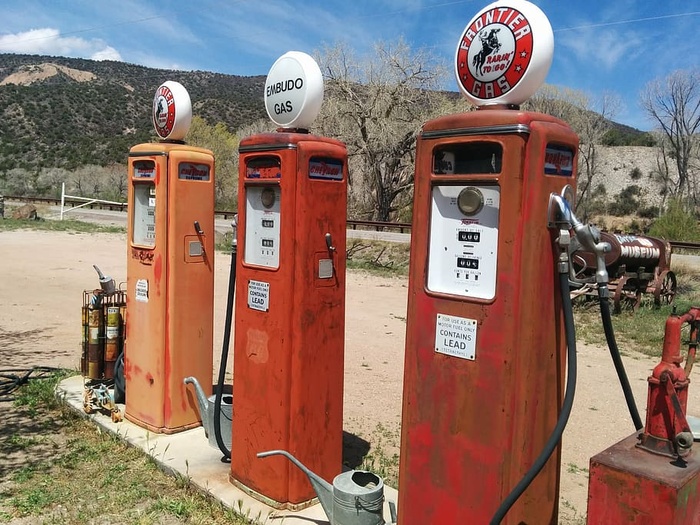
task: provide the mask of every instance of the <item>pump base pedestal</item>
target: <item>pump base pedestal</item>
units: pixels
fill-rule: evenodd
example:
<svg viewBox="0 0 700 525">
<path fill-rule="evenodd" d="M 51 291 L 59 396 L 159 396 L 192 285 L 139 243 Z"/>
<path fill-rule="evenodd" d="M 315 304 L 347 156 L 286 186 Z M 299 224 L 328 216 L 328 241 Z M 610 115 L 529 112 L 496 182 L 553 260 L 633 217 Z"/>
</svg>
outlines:
<svg viewBox="0 0 700 525">
<path fill-rule="evenodd" d="M 293 512 L 298 512 L 319 503 L 319 501 L 317 497 L 297 503 L 285 502 L 279 502 L 264 495 L 247 486 L 236 478 L 231 474 L 229 474 L 229 482 L 247 494 L 268 506 L 278 510 L 287 510 Z"/>
<path fill-rule="evenodd" d="M 696 445 L 686 458 L 680 460 L 650 453 L 637 447 L 639 436 L 638 431 L 590 459 L 587 525 L 622 524 L 649 525 L 662 523 L 666 525 L 700 525 L 700 446 Z"/>
<path fill-rule="evenodd" d="M 201 421 L 194 421 L 194 422 L 176 427 L 158 426 L 143 421 L 127 413 L 123 414 L 127 420 L 134 424 L 151 432 L 158 434 L 164 434 L 168 435 L 178 433 L 196 428 L 202 425 Z"/>
</svg>

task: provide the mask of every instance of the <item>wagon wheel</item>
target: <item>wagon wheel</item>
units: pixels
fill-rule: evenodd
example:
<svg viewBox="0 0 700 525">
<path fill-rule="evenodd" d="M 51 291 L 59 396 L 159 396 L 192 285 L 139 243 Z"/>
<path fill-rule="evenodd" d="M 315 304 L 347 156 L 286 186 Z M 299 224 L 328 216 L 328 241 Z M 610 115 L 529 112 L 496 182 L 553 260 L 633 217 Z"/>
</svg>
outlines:
<svg viewBox="0 0 700 525">
<path fill-rule="evenodd" d="M 642 299 L 642 291 L 639 286 L 638 280 L 636 279 L 629 280 L 626 274 L 618 280 L 613 297 L 614 313 L 619 314 L 622 309 L 623 301 L 630 306 L 635 312 L 640 307 Z M 634 284 L 634 288 L 630 290 L 629 285 L 630 283 Z"/>
<path fill-rule="evenodd" d="M 660 306 L 663 304 L 671 304 L 673 301 L 676 293 L 677 285 L 676 275 L 671 270 L 666 270 L 661 273 L 658 280 L 658 283 L 654 290 L 654 300 L 656 306 Z"/>
<path fill-rule="evenodd" d="M 614 308 L 613 309 L 614 313 L 619 314 L 621 311 L 621 302 L 623 294 L 623 289 L 627 280 L 627 276 L 622 276 L 617 282 L 615 286 L 615 290 L 613 296 L 613 304 Z"/>
</svg>

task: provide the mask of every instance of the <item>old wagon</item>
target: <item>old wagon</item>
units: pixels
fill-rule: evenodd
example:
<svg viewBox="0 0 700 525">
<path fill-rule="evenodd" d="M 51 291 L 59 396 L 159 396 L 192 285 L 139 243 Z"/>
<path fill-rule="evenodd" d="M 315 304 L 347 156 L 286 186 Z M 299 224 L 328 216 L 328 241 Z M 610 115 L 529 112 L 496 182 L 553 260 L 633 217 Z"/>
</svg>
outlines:
<svg viewBox="0 0 700 525">
<path fill-rule="evenodd" d="M 675 274 L 670 270 L 672 250 L 670 243 L 664 240 L 652 237 L 617 233 L 601 232 L 601 241 L 609 244 L 611 248 L 605 255 L 605 263 L 609 278 L 609 287 L 615 311 L 619 312 L 626 303 L 636 310 L 641 303 L 643 294 L 651 294 L 657 306 L 672 303 L 676 294 L 677 282 Z M 578 248 L 570 256 L 574 268 L 576 280 L 585 284 L 572 290 L 572 297 L 595 293 L 596 258 L 594 253 Z"/>
</svg>

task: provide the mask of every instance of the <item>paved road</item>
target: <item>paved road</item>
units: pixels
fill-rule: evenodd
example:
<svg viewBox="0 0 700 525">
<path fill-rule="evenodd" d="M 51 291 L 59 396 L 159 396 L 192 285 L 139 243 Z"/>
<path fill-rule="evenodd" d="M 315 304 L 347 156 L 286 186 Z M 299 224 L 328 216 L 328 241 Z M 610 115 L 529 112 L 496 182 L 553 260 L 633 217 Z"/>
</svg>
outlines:
<svg viewBox="0 0 700 525">
<path fill-rule="evenodd" d="M 64 217 L 106 225 L 126 227 L 126 212 L 82 208 L 75 210 L 68 207 L 64 213 Z M 358 238 L 362 239 L 410 243 L 411 234 L 395 232 L 379 232 L 371 230 L 357 230 L 347 229 L 347 238 Z M 700 269 L 700 256 L 696 255 L 672 254 L 672 265 L 682 265 Z M 215 225 L 217 233 L 223 234 L 231 232 L 231 220 L 227 219 L 216 218 Z M 45 215 L 46 219 L 60 219 L 60 207 L 53 205 Z"/>
</svg>

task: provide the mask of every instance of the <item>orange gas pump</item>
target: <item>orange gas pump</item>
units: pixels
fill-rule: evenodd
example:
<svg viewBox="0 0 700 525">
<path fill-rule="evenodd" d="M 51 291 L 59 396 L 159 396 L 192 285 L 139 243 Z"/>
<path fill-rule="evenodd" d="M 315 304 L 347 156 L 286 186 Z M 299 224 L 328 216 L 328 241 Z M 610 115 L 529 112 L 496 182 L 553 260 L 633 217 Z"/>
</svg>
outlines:
<svg viewBox="0 0 700 525">
<path fill-rule="evenodd" d="M 259 459 L 256 454 L 275 449 L 287 450 L 328 481 L 341 472 L 343 411 L 347 152 L 344 144 L 336 140 L 315 136 L 303 131 L 317 115 L 323 92 L 322 74 L 310 56 L 291 51 L 275 62 L 266 80 L 265 102 L 269 116 L 281 129 L 276 133 L 259 134 L 242 140 L 240 144 L 238 239 L 239 259 L 236 275 L 236 289 L 233 382 L 233 420 L 230 481 L 275 508 L 299 509 L 311 503 L 316 494 L 304 473 L 290 466 L 284 458 Z"/>
<path fill-rule="evenodd" d="M 184 377 L 195 376 L 210 395 L 212 381 L 214 226 L 214 158 L 209 150 L 188 146 L 182 142 L 191 121 L 191 104 L 186 89 L 179 84 L 169 81 L 159 87 L 154 99 L 153 118 L 155 127 L 164 142 L 135 145 L 129 152 L 128 175 L 127 310 L 127 346 L 124 369 L 126 389 L 125 417 L 134 423 L 157 433 L 172 433 L 198 426 L 200 421 L 196 397 L 183 382 Z"/>
<path fill-rule="evenodd" d="M 514 0 L 488 5 L 469 22 L 458 44 L 455 66 L 461 91 L 480 108 L 476 111 L 444 117 L 425 123 L 417 141 L 412 238 L 409 277 L 398 516 L 400 525 L 501 523 L 501 518 L 491 519 L 540 454 L 557 423 L 564 392 L 565 339 L 556 236 L 548 227 L 548 203 L 551 195 L 574 190 L 578 138 L 566 123 L 547 115 L 517 110 L 517 106 L 538 89 L 551 63 L 553 44 L 551 26 L 542 12 L 530 2 Z M 560 454 L 557 448 L 504 518 L 502 523 L 543 525 L 557 523 Z"/>
</svg>

